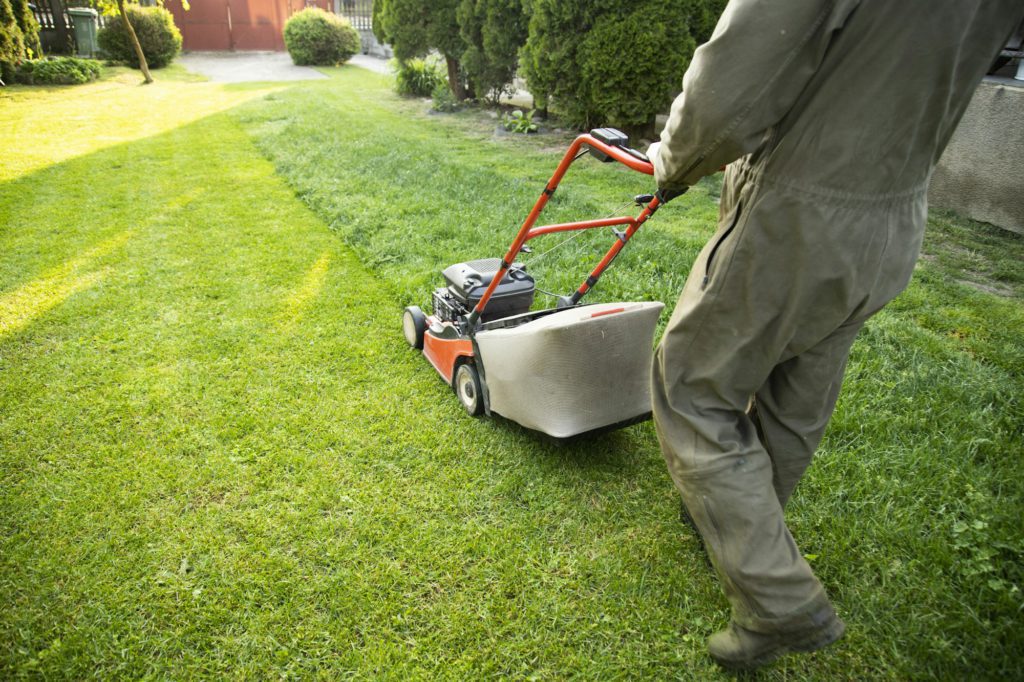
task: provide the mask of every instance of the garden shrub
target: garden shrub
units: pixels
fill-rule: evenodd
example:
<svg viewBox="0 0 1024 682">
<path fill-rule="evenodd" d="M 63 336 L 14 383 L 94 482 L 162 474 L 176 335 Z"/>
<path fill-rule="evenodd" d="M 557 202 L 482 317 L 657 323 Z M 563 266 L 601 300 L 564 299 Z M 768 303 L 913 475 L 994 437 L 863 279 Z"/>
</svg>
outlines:
<svg viewBox="0 0 1024 682">
<path fill-rule="evenodd" d="M 420 59 L 397 60 L 393 63 L 396 69 L 395 80 L 395 89 L 398 94 L 405 96 L 431 97 L 437 85 L 445 85 L 445 78 L 439 65 L 434 58 Z"/>
<path fill-rule="evenodd" d="M 645 134 L 651 133 L 655 115 L 668 107 L 696 46 L 696 38 L 704 38 L 712 27 L 722 4 L 720 0 L 639 0 L 635 2 L 610 3 L 605 0 L 585 0 L 569 3 L 558 0 L 535 0 L 532 4 L 528 40 L 522 52 L 523 72 L 530 90 L 541 106 L 555 105 L 573 125 L 585 128 L 610 125 Z"/>
<path fill-rule="evenodd" d="M 95 80 L 99 77 L 101 70 L 100 64 L 96 61 L 69 57 L 54 57 L 50 58 L 25 61 L 18 66 L 15 76 L 17 82 L 32 85 L 59 85 L 82 84 Z"/>
<path fill-rule="evenodd" d="M 180 53 L 183 38 L 174 23 L 171 13 L 161 7 L 142 7 L 127 5 L 126 10 L 149 67 L 154 69 L 166 66 Z M 141 68 L 123 19 L 119 14 L 107 18 L 107 26 L 98 31 L 97 39 L 100 48 L 106 57 L 113 61 L 126 63 L 133 68 Z"/>
<path fill-rule="evenodd" d="M 347 61 L 361 49 L 361 41 L 358 31 L 351 27 L 347 20 L 318 8 L 310 7 L 294 14 L 285 23 L 283 36 L 288 51 L 295 65 L 309 65 L 332 66 Z"/>
<path fill-rule="evenodd" d="M 502 94 L 509 92 L 519 63 L 519 50 L 526 43 L 528 20 L 521 0 L 461 0 L 457 14 L 460 32 L 467 46 L 462 55 L 461 64 L 477 96 L 496 105 Z"/>
</svg>

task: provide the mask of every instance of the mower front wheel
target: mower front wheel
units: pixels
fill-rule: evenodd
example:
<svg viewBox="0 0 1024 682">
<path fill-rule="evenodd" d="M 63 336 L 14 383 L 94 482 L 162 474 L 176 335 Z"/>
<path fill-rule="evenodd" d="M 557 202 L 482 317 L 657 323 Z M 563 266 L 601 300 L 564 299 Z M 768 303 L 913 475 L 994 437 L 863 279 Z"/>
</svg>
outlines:
<svg viewBox="0 0 1024 682">
<path fill-rule="evenodd" d="M 405 308 L 403 316 L 403 332 L 408 343 L 413 347 L 417 349 L 422 349 L 424 342 L 424 336 L 426 328 L 426 317 L 422 311 L 418 306 L 410 306 Z"/>
<path fill-rule="evenodd" d="M 460 402 L 468 414 L 472 416 L 478 416 L 483 413 L 484 407 L 481 383 L 478 372 L 474 365 L 468 362 L 464 362 L 457 367 L 453 383 L 453 387 Z"/>
</svg>

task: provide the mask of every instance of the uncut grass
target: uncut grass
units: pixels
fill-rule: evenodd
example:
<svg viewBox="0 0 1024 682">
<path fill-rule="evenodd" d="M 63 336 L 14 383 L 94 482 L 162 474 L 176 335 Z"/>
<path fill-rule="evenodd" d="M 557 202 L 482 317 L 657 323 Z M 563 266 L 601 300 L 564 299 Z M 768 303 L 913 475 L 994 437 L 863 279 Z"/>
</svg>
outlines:
<svg viewBox="0 0 1024 682">
<path fill-rule="evenodd" d="M 923 261 L 909 290 L 870 323 L 854 347 L 843 397 L 815 464 L 788 511 L 796 537 L 852 624 L 845 645 L 814 660 L 780 664 L 772 672 L 849 676 L 1014 675 L 1021 668 L 1022 513 L 1020 490 L 1024 413 L 1020 400 L 1024 371 L 1022 287 L 1024 246 L 1020 237 L 938 212 L 930 222 Z M 240 119 L 302 199 L 344 238 L 401 302 L 425 304 L 443 266 L 471 258 L 500 255 L 554 168 L 569 139 L 556 136 L 528 139 L 493 136 L 493 121 L 471 113 L 452 117 L 426 117 L 423 101 L 400 101 L 388 92 L 379 76 L 342 70 L 332 81 L 312 84 L 239 111 Z M 698 248 L 713 233 L 718 180 L 709 179 L 662 211 L 647 225 L 599 286 L 593 300 L 656 299 L 672 304 Z M 548 222 L 594 217 L 650 188 L 644 177 L 582 160 L 572 171 L 545 214 Z M 574 243 L 533 270 L 543 288 L 569 292 L 594 260 L 583 244 Z M 715 621 L 719 604 L 690 604 L 676 620 L 685 622 L 689 613 Z M 629 448 L 653 450 L 649 427 L 628 432 Z M 643 470 L 662 481 L 656 499 L 663 499 L 665 483 L 656 461 Z"/>
</svg>

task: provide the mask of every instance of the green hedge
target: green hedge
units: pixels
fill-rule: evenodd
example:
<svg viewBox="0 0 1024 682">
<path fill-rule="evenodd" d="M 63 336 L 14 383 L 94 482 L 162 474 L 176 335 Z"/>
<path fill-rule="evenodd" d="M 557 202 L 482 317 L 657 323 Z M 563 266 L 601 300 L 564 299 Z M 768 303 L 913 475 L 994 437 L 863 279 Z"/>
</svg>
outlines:
<svg viewBox="0 0 1024 682">
<path fill-rule="evenodd" d="M 30 85 L 65 85 L 82 84 L 95 80 L 99 77 L 101 70 L 100 64 L 93 60 L 81 59 L 69 57 L 53 57 L 53 58 L 24 61 L 18 66 L 14 75 L 14 81 Z"/>
<path fill-rule="evenodd" d="M 171 13 L 160 7 L 142 7 L 127 5 L 126 11 L 136 34 L 149 67 L 154 69 L 166 66 L 180 53 L 182 42 L 181 34 L 175 25 Z M 100 49 L 109 60 L 126 63 L 133 68 L 141 68 L 122 16 L 118 15 L 107 18 L 107 26 L 99 30 L 97 38 Z"/>
<path fill-rule="evenodd" d="M 347 20 L 318 8 L 311 7 L 294 14 L 284 25 L 284 40 L 288 51 L 296 65 L 313 65 L 332 66 L 347 61 L 361 49 L 361 40 L 357 31 L 348 24 Z"/>
</svg>

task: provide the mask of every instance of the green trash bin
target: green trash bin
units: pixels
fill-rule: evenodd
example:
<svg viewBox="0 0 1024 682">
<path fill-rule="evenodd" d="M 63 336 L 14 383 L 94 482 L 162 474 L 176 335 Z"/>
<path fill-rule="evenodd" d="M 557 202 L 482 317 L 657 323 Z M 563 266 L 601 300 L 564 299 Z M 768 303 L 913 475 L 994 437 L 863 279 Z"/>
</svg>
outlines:
<svg viewBox="0 0 1024 682">
<path fill-rule="evenodd" d="M 97 30 L 98 14 L 96 10 L 86 7 L 72 7 L 67 9 L 67 13 L 70 17 L 72 22 L 77 46 L 77 55 L 81 57 L 94 58 L 99 50 L 96 37 Z"/>
</svg>

